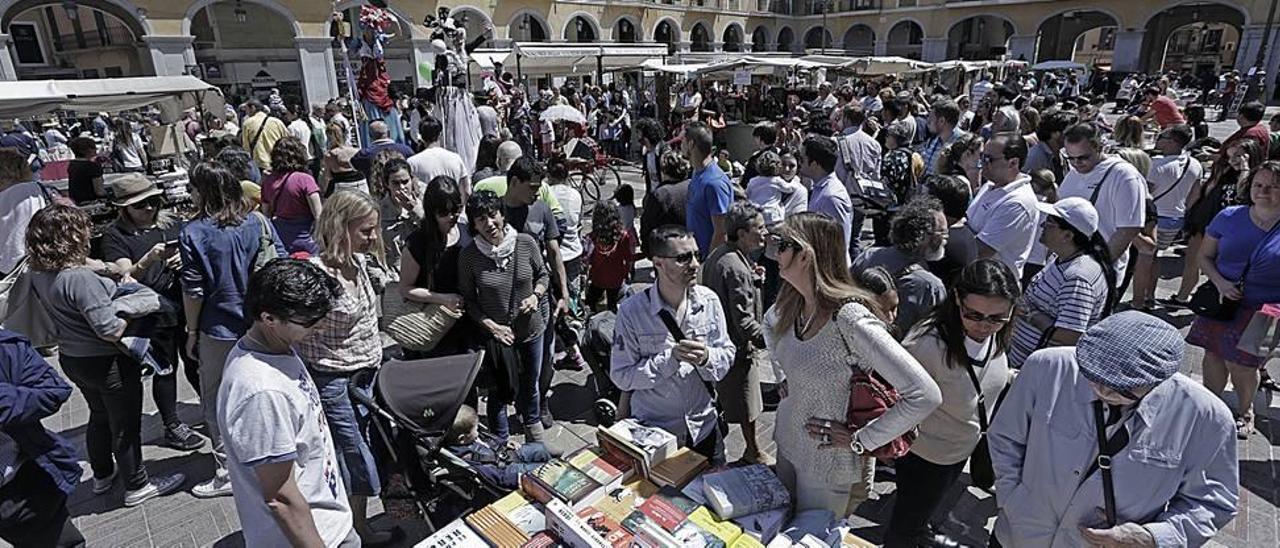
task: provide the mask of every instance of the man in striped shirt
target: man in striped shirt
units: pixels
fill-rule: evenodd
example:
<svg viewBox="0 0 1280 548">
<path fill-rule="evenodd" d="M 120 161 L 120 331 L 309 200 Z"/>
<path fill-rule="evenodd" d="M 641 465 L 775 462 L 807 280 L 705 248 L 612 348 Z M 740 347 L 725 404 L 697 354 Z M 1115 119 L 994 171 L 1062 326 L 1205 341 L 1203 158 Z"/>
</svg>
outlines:
<svg viewBox="0 0 1280 548">
<path fill-rule="evenodd" d="M 928 119 L 929 131 L 935 136 L 926 142 L 921 151 L 924 162 L 924 172 L 926 176 L 936 173 L 936 162 L 942 151 L 967 132 L 956 128 L 959 121 L 960 113 L 959 106 L 953 101 L 948 99 L 935 102 L 930 108 L 930 115 Z"/>
</svg>

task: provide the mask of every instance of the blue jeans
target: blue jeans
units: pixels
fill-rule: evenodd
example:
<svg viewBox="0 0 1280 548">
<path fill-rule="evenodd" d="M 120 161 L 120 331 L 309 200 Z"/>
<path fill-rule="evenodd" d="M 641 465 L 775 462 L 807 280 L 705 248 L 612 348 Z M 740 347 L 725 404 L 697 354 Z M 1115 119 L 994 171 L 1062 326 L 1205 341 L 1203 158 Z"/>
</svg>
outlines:
<svg viewBox="0 0 1280 548">
<path fill-rule="evenodd" d="M 504 466 L 495 464 L 479 464 L 473 465 L 477 472 L 495 485 L 508 489 L 519 489 L 519 477 L 525 473 L 534 471 L 553 458 L 542 443 L 533 442 L 525 444 L 515 450 L 512 456 L 512 461 Z"/>
<path fill-rule="evenodd" d="M 514 347 L 522 360 L 517 375 L 519 386 L 513 387 L 515 403 L 524 425 L 529 426 L 540 423 L 539 386 L 539 375 L 542 368 L 543 344 L 543 334 L 539 335 L 528 341 L 515 343 Z M 505 408 L 512 401 L 497 394 L 498 391 L 491 391 L 486 403 L 486 413 L 491 432 L 500 439 L 505 440 L 510 436 L 509 420 Z"/>
<path fill-rule="evenodd" d="M 367 440 L 369 424 L 368 410 L 356 404 L 347 392 L 353 377 L 347 374 L 334 374 L 311 371 L 312 378 L 320 395 L 323 409 L 339 457 L 338 464 L 349 496 L 378 496 L 381 488 L 377 465 Z M 373 375 L 367 375 L 357 389 L 370 394 Z"/>
</svg>

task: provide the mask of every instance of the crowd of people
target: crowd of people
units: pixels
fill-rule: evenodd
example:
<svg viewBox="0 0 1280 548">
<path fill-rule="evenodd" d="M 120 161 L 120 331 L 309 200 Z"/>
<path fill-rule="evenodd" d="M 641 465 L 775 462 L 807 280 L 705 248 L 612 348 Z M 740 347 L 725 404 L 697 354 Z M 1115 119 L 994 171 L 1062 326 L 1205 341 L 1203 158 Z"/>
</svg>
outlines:
<svg viewBox="0 0 1280 548">
<path fill-rule="evenodd" d="M 580 326 L 599 314 L 616 316 L 610 355 L 596 372 L 623 397 L 602 403 L 611 413 L 663 428 L 718 467 L 740 462 L 773 465 L 800 509 L 825 509 L 842 519 L 868 498 L 876 478 L 876 451 L 904 435 L 915 441 L 892 464 L 898 492 L 884 540 L 888 546 L 957 546 L 929 522 L 964 469 L 990 477 L 998 514 L 991 545 L 1082 544 L 1125 546 L 1200 545 L 1235 516 L 1240 482 L 1235 442 L 1255 433 L 1254 397 L 1277 386 L 1264 372 L 1270 349 L 1245 334 L 1274 327 L 1267 305 L 1280 302 L 1280 115 L 1265 125 L 1263 105 L 1245 102 L 1235 116 L 1240 129 L 1221 143 L 1206 134 L 1203 104 L 1182 104 L 1158 85 L 1134 91 L 1114 125 L 1101 115 L 1105 101 L 1071 78 L 1050 85 L 1023 74 L 998 83 L 985 74 L 960 97 L 892 79 L 789 89 L 773 105 L 782 115 L 754 126 L 755 152 L 739 164 L 724 149 L 722 92 L 690 82 L 672 100 L 672 119 L 658 120 L 651 100 L 620 87 L 543 89 L 532 104 L 508 75 L 489 82 L 476 100 L 483 137 L 474 158 L 464 158 L 441 141 L 449 122 L 410 105 L 407 131 L 349 118 L 339 102 L 310 111 L 279 101 L 247 101 L 232 112 L 185 118 L 182 129 L 200 148 L 190 170 L 191 212 L 167 212 L 159 188 L 141 173 L 126 174 L 105 188 L 102 162 L 119 172 L 142 172 L 148 163 L 139 119 L 96 119 L 66 143 L 76 156 L 67 198 L 39 179 L 39 144 L 18 125 L 0 139 L 0 269 L 6 276 L 6 331 L 1 331 L 0 537 L 16 544 L 72 546 L 84 542 L 67 516 L 66 497 L 80 480 L 75 446 L 39 425 L 78 388 L 89 404 L 85 443 L 95 495 L 115 496 L 118 477 L 128 507 L 186 486 L 184 474 L 149 475 L 142 459 L 142 384 L 149 375 L 169 446 L 195 452 L 206 442 L 176 414 L 177 370 L 197 391 L 216 470 L 190 488 L 195 497 L 233 496 L 249 545 L 377 546 L 399 541 L 402 531 L 370 528 L 367 500 L 385 492 L 391 466 L 369 436 L 368 412 L 350 392 L 370 393 L 375 371 L 390 357 L 429 358 L 485 349 L 489 362 L 465 410 L 476 409 L 497 441 L 545 442 L 551 426 L 554 371 L 585 368 Z M 571 180 L 581 145 L 638 161 L 644 192 L 626 183 L 593 204 Z M 385 346 L 387 324 L 407 305 L 435 307 L 453 323 L 428 351 Z M 888 411 L 859 425 L 849 420 L 851 383 L 870 375 L 897 391 Z M 777 381 L 776 453 L 759 428 L 767 373 Z M 1156 296 L 1159 259 L 1184 262 L 1177 294 Z M 1178 373 L 1187 344 L 1205 349 L 1202 384 Z M 105 199 L 119 214 L 99 237 L 83 204 Z M 536 114 L 555 105 L 579 109 L 591 125 L 545 121 Z M 1156 314 L 1189 307 L 1197 312 L 1186 339 Z M 741 429 L 746 451 L 731 458 L 724 443 L 730 423 Z M 1220 398 L 1228 382 L 1235 388 L 1234 411 Z M 368 143 L 351 141 L 359 123 L 367 124 Z M 60 375 L 43 359 L 56 346 Z M 1105 500 L 1113 522 L 1095 515 Z"/>
</svg>

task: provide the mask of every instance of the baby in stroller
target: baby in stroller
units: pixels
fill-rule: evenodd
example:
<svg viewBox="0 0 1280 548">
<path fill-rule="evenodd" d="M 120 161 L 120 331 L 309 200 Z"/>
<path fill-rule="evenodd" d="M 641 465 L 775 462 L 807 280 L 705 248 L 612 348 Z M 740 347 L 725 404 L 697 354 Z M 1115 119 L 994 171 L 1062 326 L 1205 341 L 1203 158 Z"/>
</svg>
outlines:
<svg viewBox="0 0 1280 548">
<path fill-rule="evenodd" d="M 445 442 L 449 451 L 469 464 L 483 477 L 492 484 L 505 489 L 515 489 L 519 487 L 519 478 L 523 473 L 532 471 L 553 458 L 544 444 L 536 442 L 520 445 L 513 441 L 503 443 L 495 437 L 481 434 L 479 428 L 479 418 L 474 408 L 464 404 L 459 410 L 451 427 L 446 434 Z"/>
</svg>

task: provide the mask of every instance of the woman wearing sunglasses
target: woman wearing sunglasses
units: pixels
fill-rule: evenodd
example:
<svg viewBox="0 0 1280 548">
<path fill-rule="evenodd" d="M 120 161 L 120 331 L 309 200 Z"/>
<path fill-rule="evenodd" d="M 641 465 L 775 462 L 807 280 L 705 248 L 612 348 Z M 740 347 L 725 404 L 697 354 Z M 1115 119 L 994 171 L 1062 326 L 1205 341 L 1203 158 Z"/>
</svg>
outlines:
<svg viewBox="0 0 1280 548">
<path fill-rule="evenodd" d="M 778 475 L 796 499 L 795 510 L 823 509 L 832 511 L 839 519 L 849 515 L 869 494 L 873 472 L 871 452 L 914 428 L 943 401 L 936 383 L 909 353 L 889 333 L 874 296 L 856 284 L 850 276 L 841 225 L 826 215 L 807 212 L 788 217 L 770 238 L 766 252 L 778 261 L 783 282 L 777 302 L 765 317 L 765 339 L 774 359 L 783 399 L 778 408 L 775 433 Z M 845 423 L 854 366 L 877 374 L 898 390 L 901 400 L 884 414 L 859 429 Z"/>
<path fill-rule="evenodd" d="M 1033 351 L 1052 346 L 1072 346 L 1087 329 L 1109 314 L 1117 299 L 1116 274 L 1106 243 L 1098 229 L 1098 212 L 1087 199 L 1077 197 L 1064 199 L 1054 204 L 1038 204 L 1044 220 L 1040 240 L 1050 253 L 1049 263 L 1029 283 L 1019 306 L 1019 317 L 1015 320 L 1012 346 L 1009 351 L 1009 366 L 1018 369 Z"/>
<path fill-rule="evenodd" d="M 919 425 L 919 435 L 908 454 L 895 460 L 898 493 L 884 541 L 887 547 L 956 546 L 955 541 L 931 530 L 929 520 L 963 470 L 966 461 L 978 447 L 979 440 L 992 415 L 1000 393 L 1011 380 L 1006 357 L 1012 333 L 1011 323 L 1014 306 L 1020 295 L 1018 280 L 1010 268 L 997 260 L 989 258 L 975 261 L 962 270 L 947 298 L 913 329 L 902 344 L 921 364 L 942 391 L 942 404 Z"/>
<path fill-rule="evenodd" d="M 135 280 L 176 303 L 181 303 L 182 295 L 177 273 L 182 264 L 176 245 L 182 224 L 170 213 L 162 210 L 164 193 L 142 174 L 127 174 L 114 181 L 114 204 L 118 209 L 118 217 L 103 233 L 101 242 L 102 258 L 109 263 L 112 272 Z M 180 450 L 195 450 L 205 442 L 180 420 L 177 411 L 177 375 L 170 374 L 152 376 L 153 397 L 166 429 L 162 444 Z M 178 325 L 153 334 L 151 340 L 172 366 L 178 366 L 180 350 L 184 350 L 185 318 L 180 317 Z M 191 386 L 199 388 L 198 364 L 193 357 L 184 353 L 182 357 L 184 373 Z"/>
</svg>

